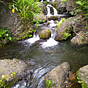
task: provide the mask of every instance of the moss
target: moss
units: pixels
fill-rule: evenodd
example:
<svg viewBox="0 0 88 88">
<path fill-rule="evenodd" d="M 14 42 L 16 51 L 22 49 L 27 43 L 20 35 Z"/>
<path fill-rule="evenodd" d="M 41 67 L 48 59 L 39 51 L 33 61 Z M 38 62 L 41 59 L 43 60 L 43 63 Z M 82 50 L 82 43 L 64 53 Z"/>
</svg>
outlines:
<svg viewBox="0 0 88 88">
<path fill-rule="evenodd" d="M 83 81 L 81 79 L 78 74 L 78 70 L 76 73 L 76 75 L 78 80 L 78 84 L 79 82 L 82 86 L 82 88 L 88 88 L 88 85 Z"/>
<path fill-rule="evenodd" d="M 58 16 L 52 16 L 47 19 L 51 20 L 58 20 Z"/>
<path fill-rule="evenodd" d="M 53 82 L 52 84 L 51 80 L 45 80 L 46 88 L 50 88 L 55 87 L 55 83 Z"/>
<path fill-rule="evenodd" d="M 47 30 L 42 30 L 44 31 L 39 32 L 39 37 L 42 39 L 46 39 L 50 37 L 51 36 L 51 32 L 48 28 Z"/>
<path fill-rule="evenodd" d="M 14 71 L 11 75 L 11 77 L 13 80 L 12 81 L 8 81 L 10 76 L 8 75 L 2 75 L 1 79 L 0 80 L 0 88 L 11 88 L 18 80 L 19 79 L 15 78 L 15 73 Z"/>
<path fill-rule="evenodd" d="M 27 31 L 26 34 L 22 39 L 26 39 L 32 37 L 33 35 L 32 36 L 32 31 Z"/>
</svg>

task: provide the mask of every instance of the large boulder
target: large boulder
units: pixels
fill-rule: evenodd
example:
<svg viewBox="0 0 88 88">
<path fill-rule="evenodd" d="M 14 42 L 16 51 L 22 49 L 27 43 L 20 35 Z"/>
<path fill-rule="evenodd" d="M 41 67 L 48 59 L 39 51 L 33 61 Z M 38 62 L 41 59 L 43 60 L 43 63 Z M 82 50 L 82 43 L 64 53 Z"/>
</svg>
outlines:
<svg viewBox="0 0 88 88">
<path fill-rule="evenodd" d="M 63 1 L 59 0 L 55 0 L 57 9 L 58 9 L 59 13 L 67 12 L 66 11 L 66 3 L 65 2 L 61 3 Z"/>
<path fill-rule="evenodd" d="M 34 63 L 30 61 L 31 62 L 25 61 L 25 62 L 21 60 L 16 59 L 8 60 L 10 59 L 6 59 L 4 60 L 0 60 L 0 87 L 2 88 L 5 86 L 3 85 L 1 85 L 1 81 L 2 83 L 3 84 L 4 83 L 5 84 L 6 81 L 7 85 L 4 87 L 8 88 L 7 87 L 11 88 L 11 86 L 21 79 L 22 80 L 25 76 L 25 79 L 27 75 L 29 75 L 34 65 Z"/>
<path fill-rule="evenodd" d="M 70 32 L 72 31 L 72 19 L 70 18 L 68 19 L 63 21 L 63 19 L 59 22 L 57 28 L 55 38 L 56 41 L 60 41 L 65 40 L 70 36 L 71 36 Z"/>
<path fill-rule="evenodd" d="M 20 78 L 20 76 L 24 75 L 24 71 L 26 70 L 27 66 L 28 65 L 21 60 L 16 59 L 10 60 L 6 60 L 8 59 L 4 60 L 0 60 L 0 75 L 2 78 L 3 80 L 7 74 L 8 76 L 7 81 L 12 81 L 13 77 L 11 76 L 14 75 L 14 80 L 16 78 Z M 14 74 L 13 75 L 13 73 L 14 73 Z"/>
<path fill-rule="evenodd" d="M 88 65 L 82 67 L 77 71 L 76 75 L 77 74 L 78 79 L 80 83 L 84 84 L 84 88 L 88 88 Z"/>
<path fill-rule="evenodd" d="M 39 32 L 39 37 L 42 39 L 48 39 L 51 35 L 51 31 L 48 29 L 44 29 L 46 30 L 41 30 L 43 31 Z"/>
<path fill-rule="evenodd" d="M 66 62 L 65 62 L 61 64 L 50 71 L 46 76 L 46 82 L 49 80 L 51 80 L 51 87 L 49 88 L 65 88 L 65 84 L 66 78 L 68 74 L 69 68 L 70 70 L 70 65 Z M 53 86 L 53 84 L 54 84 L 54 85 Z"/>
<path fill-rule="evenodd" d="M 47 20 L 46 16 L 42 13 L 38 13 L 40 14 L 35 14 L 33 20 L 33 22 L 37 22 L 38 20 L 39 23 L 44 22 Z"/>
<path fill-rule="evenodd" d="M 71 44 L 74 45 L 84 45 L 88 44 L 88 32 L 86 32 L 80 31 L 76 36 L 71 39 Z"/>
<path fill-rule="evenodd" d="M 4 27 L 8 28 L 8 29 L 13 36 L 17 36 L 21 31 L 21 29 L 23 26 L 21 23 L 21 21 L 20 17 L 19 17 L 17 12 L 13 13 L 12 12 L 8 7 L 8 6 L 3 5 L 5 4 L 0 4 L 0 27 Z"/>
</svg>

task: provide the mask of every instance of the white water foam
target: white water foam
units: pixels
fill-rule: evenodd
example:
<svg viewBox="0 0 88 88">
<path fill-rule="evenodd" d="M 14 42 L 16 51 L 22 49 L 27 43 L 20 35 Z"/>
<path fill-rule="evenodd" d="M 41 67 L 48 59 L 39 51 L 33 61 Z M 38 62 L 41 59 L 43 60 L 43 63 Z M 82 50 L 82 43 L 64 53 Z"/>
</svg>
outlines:
<svg viewBox="0 0 88 88">
<path fill-rule="evenodd" d="M 42 46 L 42 48 L 50 47 L 54 46 L 58 44 L 59 43 L 52 38 L 50 38 L 45 42 L 43 42 L 41 46 Z"/>
<path fill-rule="evenodd" d="M 31 44 L 35 43 L 37 40 L 41 40 L 40 39 L 38 35 L 34 35 L 33 37 L 26 40 L 24 41 L 30 43 Z"/>
<path fill-rule="evenodd" d="M 53 16 L 53 15 L 51 15 L 50 11 L 50 7 L 52 7 L 54 11 L 54 17 L 55 16 L 58 16 L 58 12 L 57 12 L 56 8 L 54 8 L 51 4 L 47 4 L 47 15 L 45 16 Z"/>
</svg>

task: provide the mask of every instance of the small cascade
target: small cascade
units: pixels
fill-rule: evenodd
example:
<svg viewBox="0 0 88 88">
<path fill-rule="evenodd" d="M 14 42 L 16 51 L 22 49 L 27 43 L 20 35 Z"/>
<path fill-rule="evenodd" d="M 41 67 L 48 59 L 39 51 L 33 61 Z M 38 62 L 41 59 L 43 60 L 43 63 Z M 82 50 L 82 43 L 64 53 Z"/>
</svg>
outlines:
<svg viewBox="0 0 88 88">
<path fill-rule="evenodd" d="M 58 13 L 56 9 L 50 4 L 48 4 L 47 7 L 47 16 L 52 16 L 50 13 L 50 7 L 52 7 L 54 12 L 54 16 L 58 16 Z"/>
<path fill-rule="evenodd" d="M 56 45 L 59 43 L 57 41 L 54 40 L 55 37 L 54 37 L 56 32 L 56 26 L 58 25 L 56 23 L 54 23 L 54 21 L 52 20 L 51 21 L 48 21 L 51 24 L 47 25 L 47 23 L 45 23 L 41 25 L 41 24 L 39 24 L 36 30 L 41 29 L 41 30 L 43 29 L 44 30 L 44 29 L 47 29 L 47 28 L 51 30 L 51 38 L 50 38 L 45 41 L 45 40 L 43 41 L 43 40 L 40 40 L 40 38 L 39 35 L 38 35 L 39 33 L 34 33 L 34 34 L 32 38 L 27 39 L 27 40 L 23 41 L 24 43 L 28 43 L 30 47 L 32 44 L 37 43 L 41 44 L 42 48 L 51 47 Z M 21 41 L 22 42 L 22 41 Z M 20 42 L 19 43 L 20 43 Z"/>
<path fill-rule="evenodd" d="M 55 0 L 45 0 L 49 2 L 51 1 L 53 4 Z M 43 0 L 39 1 L 42 2 L 43 2 Z"/>
<path fill-rule="evenodd" d="M 48 42 L 44 42 L 42 45 L 42 48 L 45 48 L 55 46 L 59 43 L 52 38 L 48 38 L 50 39 L 46 41 Z"/>
<path fill-rule="evenodd" d="M 47 4 L 47 16 L 51 16 L 50 12 L 50 8 Z"/>
<path fill-rule="evenodd" d="M 24 41 L 30 43 L 30 45 L 34 43 L 38 40 L 40 40 L 39 36 L 35 34 L 35 31 L 33 37 L 26 40 Z"/>
<path fill-rule="evenodd" d="M 42 43 L 42 48 L 45 48 L 55 46 L 59 43 L 58 42 L 54 40 L 56 31 L 56 29 L 57 23 L 56 25 L 52 19 L 51 21 L 47 21 L 50 23 L 49 28 L 51 31 L 51 38 L 50 38 L 45 42 Z"/>
</svg>

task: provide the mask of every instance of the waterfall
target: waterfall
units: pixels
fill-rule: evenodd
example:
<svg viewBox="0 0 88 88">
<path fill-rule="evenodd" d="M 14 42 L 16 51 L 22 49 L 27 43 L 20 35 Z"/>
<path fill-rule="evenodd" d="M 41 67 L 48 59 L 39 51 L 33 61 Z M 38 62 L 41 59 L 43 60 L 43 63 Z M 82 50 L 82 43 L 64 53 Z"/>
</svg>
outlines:
<svg viewBox="0 0 88 88">
<path fill-rule="evenodd" d="M 51 16 L 50 11 L 50 7 L 52 7 L 54 11 L 54 16 L 58 16 L 58 13 L 56 9 L 50 4 L 48 4 L 47 7 L 47 16 Z"/>
<path fill-rule="evenodd" d="M 51 16 L 50 12 L 50 8 L 47 4 L 47 16 Z"/>
<path fill-rule="evenodd" d="M 51 1 L 53 4 L 55 0 L 47 0 L 49 3 Z M 43 0 L 40 1 L 43 2 Z"/>
</svg>

